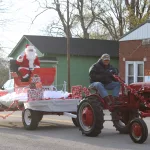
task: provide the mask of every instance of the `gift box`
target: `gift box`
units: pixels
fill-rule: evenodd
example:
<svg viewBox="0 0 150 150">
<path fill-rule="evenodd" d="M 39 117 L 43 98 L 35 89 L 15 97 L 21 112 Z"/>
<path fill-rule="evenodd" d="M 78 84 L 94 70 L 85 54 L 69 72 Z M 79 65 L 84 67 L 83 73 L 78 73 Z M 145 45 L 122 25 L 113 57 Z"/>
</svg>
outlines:
<svg viewBox="0 0 150 150">
<path fill-rule="evenodd" d="M 35 85 L 36 88 L 38 89 L 42 89 L 42 83 L 41 82 L 37 82 Z"/>
<path fill-rule="evenodd" d="M 41 100 L 43 99 L 43 89 L 29 89 L 27 92 L 28 97 L 28 101 Z"/>
<path fill-rule="evenodd" d="M 34 83 L 30 83 L 29 88 L 32 89 L 36 89 L 36 84 Z"/>
<path fill-rule="evenodd" d="M 41 82 L 41 78 L 38 76 L 34 76 L 32 77 L 31 78 L 31 82 L 34 83 Z"/>
<path fill-rule="evenodd" d="M 76 85 L 78 86 L 72 86 L 71 90 L 72 92 L 72 98 L 78 99 L 82 99 L 82 86 L 80 85 Z"/>
<path fill-rule="evenodd" d="M 31 81 L 29 87 L 30 88 L 27 93 L 28 97 L 28 100 L 31 101 L 38 100 L 42 100 L 43 98 L 43 92 L 44 92 L 42 88 L 42 85 L 40 77 L 38 75 L 34 75 L 31 79 Z"/>
<path fill-rule="evenodd" d="M 36 74 L 34 74 L 32 78 L 31 76 L 31 83 L 36 83 L 41 82 L 41 78 Z"/>
<path fill-rule="evenodd" d="M 86 87 L 85 87 L 82 89 L 84 96 L 89 96 L 91 94 L 88 88 Z"/>
</svg>

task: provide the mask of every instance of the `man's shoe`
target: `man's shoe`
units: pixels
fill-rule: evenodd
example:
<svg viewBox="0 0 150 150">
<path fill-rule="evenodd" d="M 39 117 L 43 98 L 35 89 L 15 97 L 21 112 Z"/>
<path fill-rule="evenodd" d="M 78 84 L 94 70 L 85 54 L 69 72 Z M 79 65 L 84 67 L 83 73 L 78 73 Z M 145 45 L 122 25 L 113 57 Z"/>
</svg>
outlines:
<svg viewBox="0 0 150 150">
<path fill-rule="evenodd" d="M 122 103 L 119 99 L 118 97 L 113 97 L 114 103 L 114 105 L 121 105 Z"/>
<path fill-rule="evenodd" d="M 112 102 L 109 96 L 107 96 L 103 98 L 104 100 L 109 106 L 112 105 Z"/>
</svg>

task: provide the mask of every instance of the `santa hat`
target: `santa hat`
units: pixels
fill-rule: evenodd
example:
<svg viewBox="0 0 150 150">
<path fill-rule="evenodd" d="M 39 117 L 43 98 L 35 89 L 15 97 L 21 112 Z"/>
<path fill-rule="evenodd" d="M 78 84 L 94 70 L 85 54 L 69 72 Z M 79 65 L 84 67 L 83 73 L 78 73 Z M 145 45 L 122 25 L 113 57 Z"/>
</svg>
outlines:
<svg viewBox="0 0 150 150">
<path fill-rule="evenodd" d="M 35 47 L 30 45 L 26 45 L 25 52 L 26 53 L 31 49 L 36 53 Z"/>
</svg>

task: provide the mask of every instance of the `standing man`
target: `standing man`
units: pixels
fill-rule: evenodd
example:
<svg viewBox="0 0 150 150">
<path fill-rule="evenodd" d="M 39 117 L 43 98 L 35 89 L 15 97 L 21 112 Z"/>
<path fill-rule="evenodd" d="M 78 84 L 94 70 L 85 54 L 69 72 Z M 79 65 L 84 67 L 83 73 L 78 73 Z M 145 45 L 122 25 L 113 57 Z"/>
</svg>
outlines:
<svg viewBox="0 0 150 150">
<path fill-rule="evenodd" d="M 25 52 L 21 55 L 19 55 L 16 61 L 16 65 L 17 64 L 19 65 L 18 72 L 19 72 L 21 76 L 21 80 L 24 82 L 27 82 L 29 80 L 31 71 L 35 69 L 33 68 L 40 68 L 40 62 L 37 56 L 36 51 L 34 47 L 35 46 L 31 46 L 27 45 L 26 49 L 25 47 Z"/>
<path fill-rule="evenodd" d="M 111 105 L 112 103 L 111 99 L 109 98 L 107 90 L 112 90 L 112 95 L 114 99 L 115 103 L 116 104 L 120 104 L 120 102 L 118 100 L 120 89 L 120 83 L 115 81 L 113 74 L 118 74 L 118 71 L 111 65 L 110 64 L 110 58 L 109 54 L 103 54 L 99 60 L 94 64 L 90 67 L 89 72 L 91 86 L 96 88 L 101 97 L 106 101 L 108 105 Z"/>
</svg>

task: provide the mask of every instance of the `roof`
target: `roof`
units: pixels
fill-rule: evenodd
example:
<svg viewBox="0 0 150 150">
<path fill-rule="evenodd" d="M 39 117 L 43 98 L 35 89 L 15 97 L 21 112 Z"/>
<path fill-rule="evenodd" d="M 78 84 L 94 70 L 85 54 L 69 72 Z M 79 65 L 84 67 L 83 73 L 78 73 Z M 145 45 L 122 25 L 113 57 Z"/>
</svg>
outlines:
<svg viewBox="0 0 150 150">
<path fill-rule="evenodd" d="M 44 61 L 47 60 L 53 61 L 57 61 L 57 58 L 55 57 L 39 57 L 39 59 Z"/>
<path fill-rule="evenodd" d="M 103 53 L 107 53 L 114 57 L 118 57 L 119 55 L 119 42 L 117 41 L 107 40 L 89 39 L 70 38 L 70 54 L 73 55 L 92 56 L 99 56 L 103 54 Z M 66 54 L 67 52 L 67 39 L 64 37 L 57 37 L 43 36 L 25 35 L 24 35 L 13 50 L 9 55 L 10 56 L 12 55 L 21 42 L 24 38 L 28 40 L 30 42 L 42 53 L 47 54 L 45 53 L 54 54 Z"/>
<path fill-rule="evenodd" d="M 150 19 L 147 20 L 147 21 L 141 24 L 135 28 L 131 30 L 122 36 L 119 40 L 120 41 L 132 40 L 136 40 L 150 38 Z M 144 31 L 145 29 L 145 33 Z"/>
</svg>

